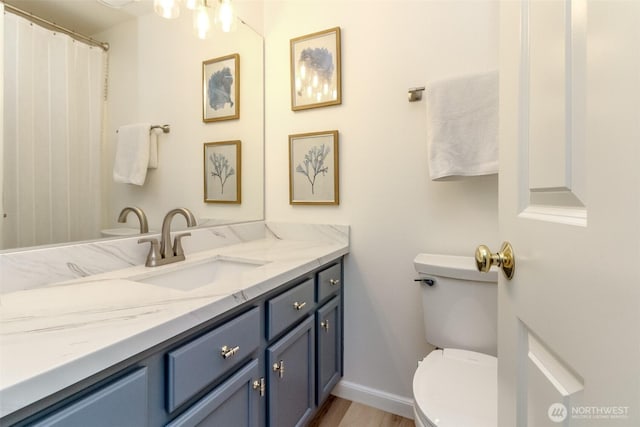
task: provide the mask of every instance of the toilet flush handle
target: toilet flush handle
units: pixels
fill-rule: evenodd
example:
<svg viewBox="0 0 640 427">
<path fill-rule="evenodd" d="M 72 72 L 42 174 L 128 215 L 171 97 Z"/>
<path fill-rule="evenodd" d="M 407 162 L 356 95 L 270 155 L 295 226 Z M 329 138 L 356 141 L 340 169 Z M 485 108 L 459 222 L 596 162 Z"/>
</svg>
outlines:
<svg viewBox="0 0 640 427">
<path fill-rule="evenodd" d="M 489 248 L 484 245 L 479 245 L 475 252 L 475 258 L 477 269 L 481 272 L 488 272 L 493 264 L 501 268 L 507 279 L 512 279 L 515 271 L 515 257 L 512 246 L 509 242 L 503 242 L 502 246 L 499 252 L 492 254 Z"/>
<path fill-rule="evenodd" d="M 435 285 L 435 280 L 428 278 L 417 278 L 419 279 L 414 279 L 415 282 L 420 282 L 423 284 L 425 284 L 431 287 Z"/>
</svg>

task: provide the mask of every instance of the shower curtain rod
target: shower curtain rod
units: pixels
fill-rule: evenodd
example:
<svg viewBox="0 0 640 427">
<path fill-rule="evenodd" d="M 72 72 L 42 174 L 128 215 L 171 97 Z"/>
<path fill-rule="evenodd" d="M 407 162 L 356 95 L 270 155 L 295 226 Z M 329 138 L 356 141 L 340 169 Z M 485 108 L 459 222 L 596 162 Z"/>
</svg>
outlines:
<svg viewBox="0 0 640 427">
<path fill-rule="evenodd" d="M 109 44 L 105 42 L 101 42 L 84 35 L 68 29 L 31 13 L 27 12 L 7 3 L 4 2 L 5 10 L 37 23 L 42 24 L 50 28 L 70 36 L 75 39 L 91 45 L 99 47 L 105 51 L 109 51 Z"/>
</svg>

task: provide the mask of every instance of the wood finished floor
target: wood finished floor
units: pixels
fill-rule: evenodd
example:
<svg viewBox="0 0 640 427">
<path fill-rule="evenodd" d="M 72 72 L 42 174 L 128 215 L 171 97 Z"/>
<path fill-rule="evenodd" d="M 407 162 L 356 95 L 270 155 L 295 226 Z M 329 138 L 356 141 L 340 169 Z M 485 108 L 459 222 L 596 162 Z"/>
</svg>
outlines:
<svg viewBox="0 0 640 427">
<path fill-rule="evenodd" d="M 320 409 L 317 414 L 308 425 L 308 427 L 415 427 L 413 420 L 389 413 L 361 404 L 336 397 L 331 395 Z"/>
</svg>

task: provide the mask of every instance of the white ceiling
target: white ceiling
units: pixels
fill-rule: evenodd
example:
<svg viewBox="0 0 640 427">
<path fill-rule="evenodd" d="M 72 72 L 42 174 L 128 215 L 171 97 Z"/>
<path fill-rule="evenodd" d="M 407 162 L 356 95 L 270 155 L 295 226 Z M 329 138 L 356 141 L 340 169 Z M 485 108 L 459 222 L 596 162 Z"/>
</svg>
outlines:
<svg viewBox="0 0 640 427">
<path fill-rule="evenodd" d="M 120 23 L 149 13 L 153 12 L 152 0 L 143 0 L 135 1 L 120 8 L 112 8 L 105 5 L 96 0 L 2 0 L 6 3 L 72 30 L 88 36 L 93 35 Z"/>
</svg>

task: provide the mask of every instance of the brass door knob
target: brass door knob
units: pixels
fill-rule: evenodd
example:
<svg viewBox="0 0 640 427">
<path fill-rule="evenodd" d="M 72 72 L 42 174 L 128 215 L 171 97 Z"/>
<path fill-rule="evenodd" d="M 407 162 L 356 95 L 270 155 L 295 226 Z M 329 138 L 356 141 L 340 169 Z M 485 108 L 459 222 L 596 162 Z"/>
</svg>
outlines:
<svg viewBox="0 0 640 427">
<path fill-rule="evenodd" d="M 492 254 L 490 250 L 487 246 L 483 245 L 478 246 L 475 253 L 475 259 L 478 270 L 482 272 L 488 272 L 492 265 L 495 265 L 501 268 L 507 279 L 512 279 L 515 271 L 515 258 L 512 246 L 509 242 L 503 242 L 502 246 L 499 252 Z"/>
</svg>

